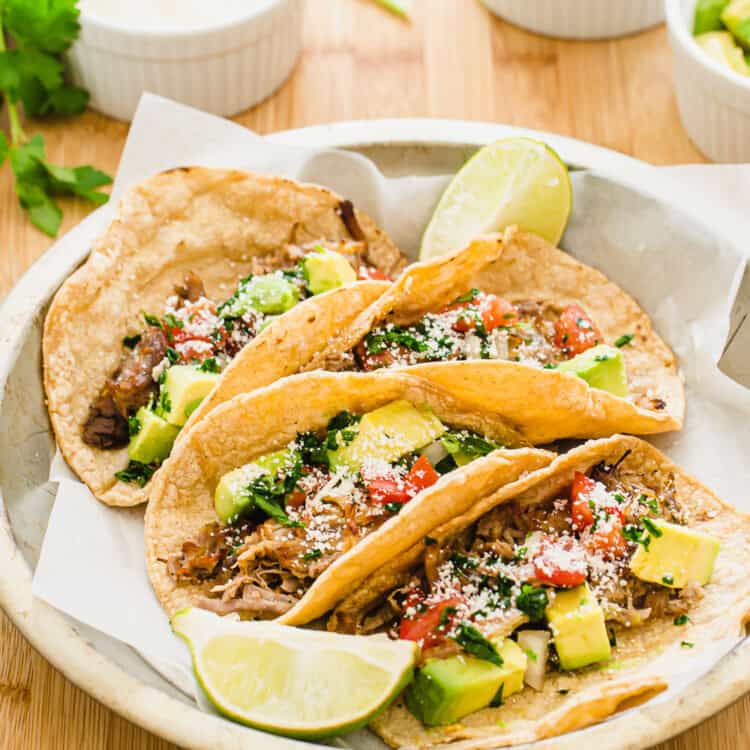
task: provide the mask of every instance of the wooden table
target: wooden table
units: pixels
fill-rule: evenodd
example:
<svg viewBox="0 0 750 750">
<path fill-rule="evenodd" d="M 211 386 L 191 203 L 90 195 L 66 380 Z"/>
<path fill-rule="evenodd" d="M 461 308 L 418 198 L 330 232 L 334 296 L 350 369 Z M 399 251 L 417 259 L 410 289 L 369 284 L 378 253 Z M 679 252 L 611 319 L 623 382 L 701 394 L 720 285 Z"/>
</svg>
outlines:
<svg viewBox="0 0 750 750">
<path fill-rule="evenodd" d="M 261 133 L 332 121 L 386 117 L 444 117 L 509 123 L 571 135 L 660 165 L 704 161 L 681 128 L 672 85 L 672 62 L 663 28 L 614 42 L 569 43 L 538 38 L 493 18 L 476 0 L 417 0 L 414 23 L 409 25 L 378 10 L 365 0 L 307 0 L 304 53 L 294 75 L 273 98 L 235 119 Z M 34 652 L 4 616 L 0 615 L 0 746 L 6 750 L 43 748 L 87 750 L 166 749 L 171 746 L 126 722 L 73 686 Z M 111 173 L 115 172 L 128 127 L 91 112 L 71 121 L 38 126 L 46 137 L 49 158 L 56 163 L 91 163 Z M 8 168 L 0 170 L 0 296 L 4 295 L 35 259 L 49 247 L 51 241 L 31 227 L 17 205 Z M 750 728 L 750 697 L 698 728 L 662 746 L 658 750 L 733 750 L 746 747 Z M 74 200 L 66 201 L 64 231 L 82 219 L 90 207 Z"/>
</svg>

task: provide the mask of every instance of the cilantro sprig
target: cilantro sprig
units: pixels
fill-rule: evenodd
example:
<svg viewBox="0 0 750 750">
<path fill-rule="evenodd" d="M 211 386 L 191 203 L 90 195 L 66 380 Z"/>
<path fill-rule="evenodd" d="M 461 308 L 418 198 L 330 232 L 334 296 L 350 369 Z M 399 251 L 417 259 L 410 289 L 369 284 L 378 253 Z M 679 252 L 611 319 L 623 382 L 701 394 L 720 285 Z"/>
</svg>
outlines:
<svg viewBox="0 0 750 750">
<path fill-rule="evenodd" d="M 46 157 L 43 137 L 39 134 L 29 137 L 23 129 L 19 112 L 19 104 L 28 118 L 49 115 L 71 116 L 83 112 L 88 102 L 88 93 L 83 89 L 66 83 L 61 55 L 69 49 L 79 32 L 77 0 L 0 0 L 0 97 L 6 101 L 10 127 L 8 135 L 0 129 L 0 168 L 7 159 L 16 181 L 15 188 L 20 204 L 36 227 L 50 236 L 56 236 L 62 220 L 62 211 L 55 198 L 64 195 L 78 196 L 98 205 L 105 203 L 109 197 L 97 189 L 112 182 L 110 177 L 90 166 L 65 167 L 52 164 Z"/>
</svg>

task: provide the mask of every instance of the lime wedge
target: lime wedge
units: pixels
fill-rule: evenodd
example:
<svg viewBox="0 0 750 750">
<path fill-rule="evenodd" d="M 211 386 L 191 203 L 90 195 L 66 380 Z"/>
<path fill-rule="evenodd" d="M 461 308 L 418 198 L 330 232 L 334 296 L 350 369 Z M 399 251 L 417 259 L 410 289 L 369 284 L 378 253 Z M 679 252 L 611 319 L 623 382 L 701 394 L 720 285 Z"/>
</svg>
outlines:
<svg viewBox="0 0 750 750">
<path fill-rule="evenodd" d="M 414 642 L 389 640 L 386 636 L 363 637 L 300 629 L 268 622 L 244 622 L 226 619 L 196 607 L 179 611 L 172 619 L 172 627 L 189 645 L 197 678 L 208 698 L 223 715 L 258 729 L 302 739 L 313 739 L 338 735 L 365 725 L 394 699 L 412 679 L 418 648 Z"/>
<path fill-rule="evenodd" d="M 568 222 L 572 206 L 572 188 L 567 168 L 553 150 L 544 144 L 527 138 L 517 137 L 497 141 L 482 148 L 461 169 L 446 189 L 423 236 L 420 259 L 429 259 L 464 247 L 479 235 L 499 231 L 511 225 L 518 225 L 520 229 L 540 235 L 554 244 L 558 243 Z"/>
</svg>

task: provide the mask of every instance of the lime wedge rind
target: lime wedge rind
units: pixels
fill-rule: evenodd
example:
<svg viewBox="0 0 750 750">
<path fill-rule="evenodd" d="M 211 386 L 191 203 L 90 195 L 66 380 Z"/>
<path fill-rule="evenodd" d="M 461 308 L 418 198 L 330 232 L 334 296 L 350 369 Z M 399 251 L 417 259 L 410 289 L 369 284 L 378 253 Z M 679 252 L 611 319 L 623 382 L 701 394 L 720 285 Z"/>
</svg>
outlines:
<svg viewBox="0 0 750 750">
<path fill-rule="evenodd" d="M 567 168 L 555 151 L 545 144 L 526 137 L 516 137 L 497 141 L 484 147 L 468 160 L 447 187 L 423 236 L 420 259 L 425 260 L 463 248 L 476 237 L 512 226 L 541 236 L 554 244 L 558 243 L 568 222 L 572 208 L 572 186 Z"/>
<path fill-rule="evenodd" d="M 300 739 L 318 739 L 337 736 L 365 726 L 391 703 L 411 680 L 417 653 L 416 645 L 402 641 L 394 642 L 384 637 L 362 637 L 307 630 L 265 622 L 241 622 L 219 617 L 204 610 L 190 608 L 179 612 L 172 619 L 173 629 L 188 645 L 197 679 L 208 700 L 225 716 L 256 729 Z M 239 644 L 252 659 L 232 659 Z M 237 694 L 243 700 L 259 700 L 254 706 L 238 705 Z M 236 689 L 235 700 L 229 694 Z M 261 668 L 253 673 L 252 666 Z"/>
</svg>

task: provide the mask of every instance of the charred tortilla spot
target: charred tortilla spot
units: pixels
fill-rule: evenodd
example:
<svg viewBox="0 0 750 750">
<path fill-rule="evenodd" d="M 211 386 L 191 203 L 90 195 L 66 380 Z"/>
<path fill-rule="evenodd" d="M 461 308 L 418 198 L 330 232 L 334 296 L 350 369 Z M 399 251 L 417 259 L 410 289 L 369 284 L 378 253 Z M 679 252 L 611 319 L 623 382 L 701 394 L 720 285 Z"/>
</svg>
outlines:
<svg viewBox="0 0 750 750">
<path fill-rule="evenodd" d="M 366 243 L 367 238 L 358 221 L 352 201 L 344 200 L 338 204 L 336 211 L 352 238 L 356 241 Z"/>
</svg>

